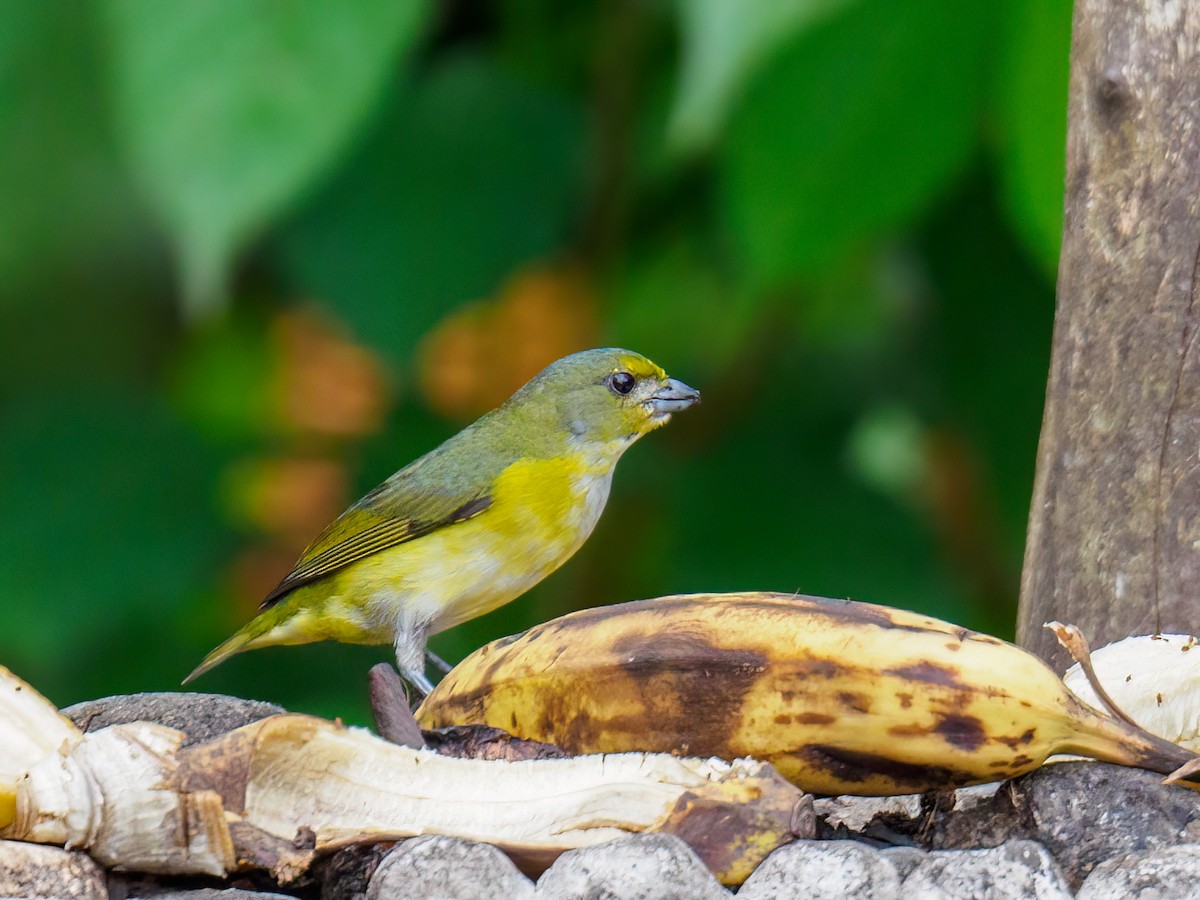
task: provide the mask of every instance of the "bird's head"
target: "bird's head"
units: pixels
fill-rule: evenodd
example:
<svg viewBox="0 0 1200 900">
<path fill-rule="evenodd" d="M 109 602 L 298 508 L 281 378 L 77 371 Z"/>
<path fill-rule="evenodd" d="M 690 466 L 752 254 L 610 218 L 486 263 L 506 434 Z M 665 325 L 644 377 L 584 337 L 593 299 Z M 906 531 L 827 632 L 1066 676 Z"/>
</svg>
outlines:
<svg viewBox="0 0 1200 900">
<path fill-rule="evenodd" d="M 510 402 L 526 404 L 558 419 L 557 424 L 577 439 L 600 444 L 631 443 L 642 435 L 667 423 L 673 414 L 699 402 L 701 393 L 681 382 L 667 376 L 663 369 L 645 357 L 624 349 L 606 348 L 584 351 L 568 356 L 550 365 L 517 393 Z"/>
</svg>

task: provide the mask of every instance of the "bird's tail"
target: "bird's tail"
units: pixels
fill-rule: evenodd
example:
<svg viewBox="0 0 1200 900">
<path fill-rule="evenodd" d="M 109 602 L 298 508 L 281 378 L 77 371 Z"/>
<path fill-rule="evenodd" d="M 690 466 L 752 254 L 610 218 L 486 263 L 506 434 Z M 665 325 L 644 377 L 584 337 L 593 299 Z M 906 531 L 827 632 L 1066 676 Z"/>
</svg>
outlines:
<svg viewBox="0 0 1200 900">
<path fill-rule="evenodd" d="M 187 684 L 235 654 L 261 647 L 284 643 L 297 643 L 287 620 L 274 611 L 282 609 L 278 607 L 253 619 L 232 636 L 208 653 L 200 665 L 183 680 L 182 684 Z"/>
</svg>

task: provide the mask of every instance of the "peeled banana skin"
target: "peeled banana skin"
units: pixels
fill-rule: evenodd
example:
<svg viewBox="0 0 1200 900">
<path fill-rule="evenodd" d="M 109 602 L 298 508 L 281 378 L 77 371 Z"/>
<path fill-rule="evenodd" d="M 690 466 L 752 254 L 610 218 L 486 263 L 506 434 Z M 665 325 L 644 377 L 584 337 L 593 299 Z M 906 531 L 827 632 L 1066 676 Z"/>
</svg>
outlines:
<svg viewBox="0 0 1200 900">
<path fill-rule="evenodd" d="M 1041 660 L 1007 642 L 926 616 L 866 603 L 771 593 L 678 595 L 580 611 L 484 646 L 449 673 L 417 711 L 422 728 L 482 723 L 578 753 L 656 751 L 731 759 L 750 756 L 773 763 L 782 775 L 804 790 L 819 794 L 890 795 L 1007 779 L 1035 769 L 1051 754 L 1068 753 L 1170 773 L 1193 758 L 1193 753 L 1096 711 L 1081 702 Z"/>
</svg>

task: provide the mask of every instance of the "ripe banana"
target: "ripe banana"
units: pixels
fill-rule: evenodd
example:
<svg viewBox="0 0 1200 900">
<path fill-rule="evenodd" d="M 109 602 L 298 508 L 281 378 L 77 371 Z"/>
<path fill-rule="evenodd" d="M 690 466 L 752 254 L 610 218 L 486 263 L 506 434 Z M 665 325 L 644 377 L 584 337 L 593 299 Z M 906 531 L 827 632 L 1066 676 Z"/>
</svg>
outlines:
<svg viewBox="0 0 1200 900">
<path fill-rule="evenodd" d="M 1050 754 L 1067 753 L 1169 773 L 1195 757 L 1190 752 L 1093 710 L 1079 700 L 1043 662 L 1012 644 L 929 617 L 865 603 L 766 593 L 672 596 L 576 612 L 480 648 L 447 675 L 416 713 L 423 728 L 479 723 L 503 728 L 521 737 L 554 743 L 571 752 L 664 751 L 729 759 L 748 756 L 772 762 L 782 775 L 804 790 L 820 794 L 890 795 L 1011 778 L 1039 767 Z"/>
</svg>

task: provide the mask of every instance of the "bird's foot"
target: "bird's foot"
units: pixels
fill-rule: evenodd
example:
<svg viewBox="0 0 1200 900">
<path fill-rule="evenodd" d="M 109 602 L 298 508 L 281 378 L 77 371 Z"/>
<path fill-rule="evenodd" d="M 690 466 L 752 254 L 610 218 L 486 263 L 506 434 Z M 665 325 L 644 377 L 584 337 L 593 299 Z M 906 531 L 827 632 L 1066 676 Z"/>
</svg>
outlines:
<svg viewBox="0 0 1200 900">
<path fill-rule="evenodd" d="M 409 700 L 421 701 L 433 691 L 434 686 L 421 669 L 404 667 L 400 671 L 401 676 L 413 690 L 410 694 Z M 412 696 L 415 691 L 416 697 Z"/>
</svg>

